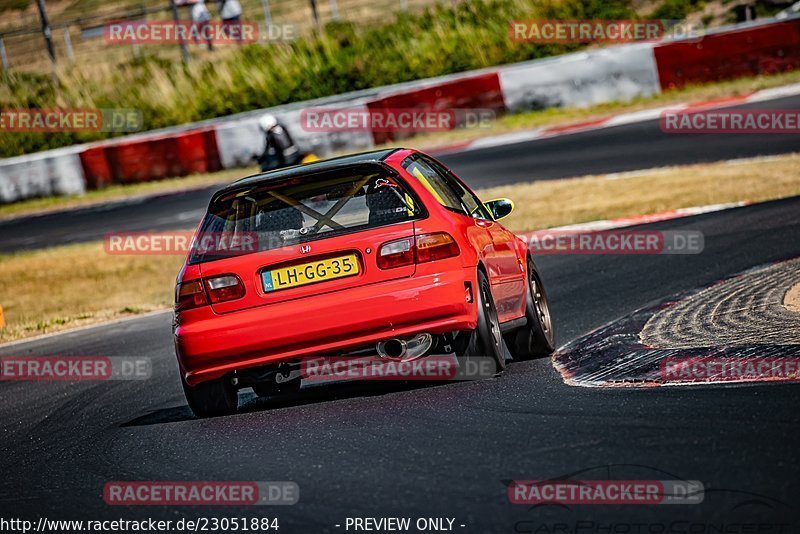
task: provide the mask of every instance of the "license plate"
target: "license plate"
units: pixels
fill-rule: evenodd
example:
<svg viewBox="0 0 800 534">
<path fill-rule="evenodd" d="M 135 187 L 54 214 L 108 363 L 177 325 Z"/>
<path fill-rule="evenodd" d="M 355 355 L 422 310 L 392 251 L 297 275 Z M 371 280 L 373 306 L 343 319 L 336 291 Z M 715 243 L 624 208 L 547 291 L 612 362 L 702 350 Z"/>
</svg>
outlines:
<svg viewBox="0 0 800 534">
<path fill-rule="evenodd" d="M 264 289 L 267 292 L 329 280 L 357 275 L 359 271 L 359 265 L 356 254 L 352 254 L 277 269 L 269 271 L 263 271 L 261 275 Z"/>
</svg>

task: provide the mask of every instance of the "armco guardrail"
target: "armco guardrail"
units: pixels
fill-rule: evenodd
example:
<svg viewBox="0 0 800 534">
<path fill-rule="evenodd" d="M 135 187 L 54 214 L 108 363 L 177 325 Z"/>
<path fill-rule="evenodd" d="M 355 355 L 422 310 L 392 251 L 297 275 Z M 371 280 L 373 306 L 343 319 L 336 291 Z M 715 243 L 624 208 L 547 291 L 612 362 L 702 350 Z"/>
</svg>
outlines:
<svg viewBox="0 0 800 534">
<path fill-rule="evenodd" d="M 263 147 L 263 136 L 256 125 L 259 115 L 270 111 L 284 123 L 302 149 L 323 156 L 343 150 L 357 151 L 394 139 L 386 132 L 309 132 L 300 127 L 300 113 L 304 108 L 326 106 L 371 110 L 390 108 L 444 109 L 475 108 L 510 111 L 558 106 L 583 106 L 653 94 L 672 87 L 751 74 L 771 73 L 800 67 L 800 17 L 745 24 L 716 30 L 700 38 L 627 44 L 350 93 L 104 141 L 0 160 L 0 202 L 10 202 L 36 196 L 75 194 L 112 183 L 131 183 L 249 165 Z"/>
</svg>

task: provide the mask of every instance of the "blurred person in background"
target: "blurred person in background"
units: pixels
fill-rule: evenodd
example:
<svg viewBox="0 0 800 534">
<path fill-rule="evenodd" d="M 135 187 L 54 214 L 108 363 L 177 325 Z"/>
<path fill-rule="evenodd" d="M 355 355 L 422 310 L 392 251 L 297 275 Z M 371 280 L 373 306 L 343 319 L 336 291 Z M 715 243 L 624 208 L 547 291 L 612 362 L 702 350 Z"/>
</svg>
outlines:
<svg viewBox="0 0 800 534">
<path fill-rule="evenodd" d="M 204 0 L 197 0 L 191 7 L 191 20 L 201 35 L 205 32 L 211 19 L 211 15 L 204 2 Z M 208 50 L 212 52 L 213 48 L 212 40 L 209 35 L 207 42 Z M 195 41 L 199 43 L 199 38 Z"/>
<path fill-rule="evenodd" d="M 234 29 L 237 40 L 241 40 L 241 22 L 242 10 L 241 5 L 238 0 L 217 0 L 219 10 L 221 19 L 224 26 L 232 26 L 240 28 Z"/>
<path fill-rule="evenodd" d="M 303 155 L 295 144 L 289 133 L 284 126 L 280 124 L 274 115 L 270 114 L 265 114 L 259 120 L 259 127 L 265 136 L 265 147 L 263 153 L 256 157 L 262 172 L 289 166 L 295 165 L 304 160 Z"/>
</svg>

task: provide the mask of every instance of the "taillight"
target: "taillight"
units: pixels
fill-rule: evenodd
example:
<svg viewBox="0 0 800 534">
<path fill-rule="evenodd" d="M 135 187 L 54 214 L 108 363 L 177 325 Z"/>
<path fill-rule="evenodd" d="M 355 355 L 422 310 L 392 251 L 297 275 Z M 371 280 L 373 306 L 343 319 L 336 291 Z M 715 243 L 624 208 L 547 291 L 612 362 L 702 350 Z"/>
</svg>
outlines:
<svg viewBox="0 0 800 534">
<path fill-rule="evenodd" d="M 458 256 L 460 251 L 458 246 L 454 239 L 447 233 L 436 233 L 417 236 L 416 241 L 416 263 L 422 263 Z"/>
<path fill-rule="evenodd" d="M 414 264 L 414 255 L 413 238 L 405 238 L 403 239 L 384 243 L 380 248 L 377 260 L 378 266 L 382 269 L 387 269 L 410 265 Z"/>
<path fill-rule="evenodd" d="M 201 280 L 193 280 L 178 284 L 176 288 L 175 307 L 176 312 L 208 305 L 208 300 L 204 291 Z"/>
<path fill-rule="evenodd" d="M 175 311 L 182 311 L 208 305 L 242 298 L 246 292 L 241 280 L 236 275 L 224 275 L 202 280 L 194 280 L 181 283 L 176 287 L 175 306 Z"/>
<path fill-rule="evenodd" d="M 212 304 L 238 299 L 243 297 L 245 293 L 245 288 L 241 280 L 236 275 L 224 275 L 211 278 L 205 280 L 209 298 Z"/>
<path fill-rule="evenodd" d="M 386 269 L 433 261 L 456 256 L 460 253 L 459 247 L 453 238 L 448 233 L 433 233 L 384 243 L 380 248 L 377 260 L 378 266 L 382 269 Z"/>
</svg>

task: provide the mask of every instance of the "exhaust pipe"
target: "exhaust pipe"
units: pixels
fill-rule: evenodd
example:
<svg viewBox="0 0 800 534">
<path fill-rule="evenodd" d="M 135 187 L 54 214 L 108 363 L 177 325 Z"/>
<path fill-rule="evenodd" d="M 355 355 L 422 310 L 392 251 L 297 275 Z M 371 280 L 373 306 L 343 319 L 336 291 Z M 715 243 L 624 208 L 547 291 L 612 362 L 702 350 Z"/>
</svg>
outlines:
<svg viewBox="0 0 800 534">
<path fill-rule="evenodd" d="M 401 358 L 407 353 L 407 344 L 404 340 L 398 339 L 391 339 L 386 341 L 378 342 L 375 348 L 380 356 L 386 358 Z"/>
<path fill-rule="evenodd" d="M 378 342 L 376 345 L 376 350 L 379 356 L 383 358 L 412 360 L 424 356 L 433 345 L 433 335 L 426 333 L 421 333 L 407 340 L 395 338 L 385 341 Z"/>
</svg>

